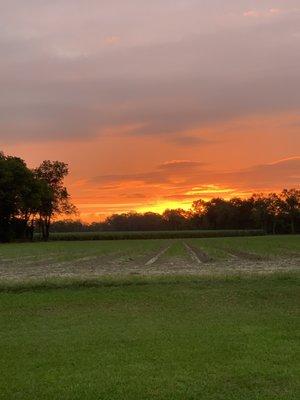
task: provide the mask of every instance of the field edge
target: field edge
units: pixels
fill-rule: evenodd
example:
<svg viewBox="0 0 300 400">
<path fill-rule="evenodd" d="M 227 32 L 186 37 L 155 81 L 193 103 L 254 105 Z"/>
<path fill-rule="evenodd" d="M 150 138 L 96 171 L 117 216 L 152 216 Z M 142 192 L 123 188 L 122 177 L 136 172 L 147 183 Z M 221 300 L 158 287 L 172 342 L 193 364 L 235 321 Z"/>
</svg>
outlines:
<svg viewBox="0 0 300 400">
<path fill-rule="evenodd" d="M 300 271 L 288 271 L 286 272 L 278 272 L 242 273 L 218 275 L 214 274 L 208 275 L 159 275 L 151 276 L 147 275 L 133 276 L 125 275 L 113 276 L 106 276 L 86 278 L 76 277 L 72 278 L 68 277 L 60 277 L 40 279 L 34 279 L 21 281 L 13 280 L 0 280 L 0 293 L 12 293 L 49 290 L 66 289 L 97 288 L 135 286 L 158 285 L 175 285 L 188 284 L 197 285 L 202 284 L 205 286 L 218 285 L 224 283 L 230 283 L 249 282 L 256 283 L 260 281 L 278 282 L 287 281 L 296 283 L 300 286 Z"/>
</svg>

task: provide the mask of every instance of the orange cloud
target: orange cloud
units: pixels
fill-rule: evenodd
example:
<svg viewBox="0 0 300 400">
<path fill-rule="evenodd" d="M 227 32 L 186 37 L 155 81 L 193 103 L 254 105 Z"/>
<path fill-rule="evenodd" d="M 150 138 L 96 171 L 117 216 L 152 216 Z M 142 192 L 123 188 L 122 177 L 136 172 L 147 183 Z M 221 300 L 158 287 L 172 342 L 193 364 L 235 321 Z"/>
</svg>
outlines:
<svg viewBox="0 0 300 400">
<path fill-rule="evenodd" d="M 286 13 L 293 10 L 284 10 L 277 8 L 270 8 L 272 9 L 264 10 L 249 10 L 244 12 L 243 15 L 245 17 L 256 17 L 254 18 L 263 17 L 269 17 L 277 15 L 284 13 Z"/>
<path fill-rule="evenodd" d="M 121 40 L 122 39 L 118 36 L 116 36 L 112 35 L 114 36 L 109 36 L 104 39 L 104 42 L 109 45 L 114 45 L 118 44 Z"/>
<path fill-rule="evenodd" d="M 242 14 L 246 17 L 259 17 L 261 14 L 261 12 L 253 10 L 250 10 L 245 12 Z"/>
</svg>

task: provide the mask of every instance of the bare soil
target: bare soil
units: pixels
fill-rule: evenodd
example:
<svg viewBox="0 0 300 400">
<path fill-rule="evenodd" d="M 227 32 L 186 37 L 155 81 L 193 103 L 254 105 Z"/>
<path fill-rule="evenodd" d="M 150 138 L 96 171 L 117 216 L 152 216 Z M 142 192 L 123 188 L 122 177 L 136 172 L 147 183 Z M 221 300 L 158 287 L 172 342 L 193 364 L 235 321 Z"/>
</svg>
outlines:
<svg viewBox="0 0 300 400">
<path fill-rule="evenodd" d="M 268 259 L 268 257 L 257 254 L 247 252 L 238 250 L 228 249 L 227 251 L 229 255 L 243 260 L 258 261 L 264 261 Z"/>
<path fill-rule="evenodd" d="M 188 244 L 185 243 L 185 247 L 186 246 L 188 250 L 189 248 L 191 252 L 195 254 L 198 259 L 203 263 L 207 263 L 213 261 L 212 259 L 205 251 L 198 247 L 192 246 Z"/>
<path fill-rule="evenodd" d="M 19 259 L 0 259 L 0 279 L 9 280 L 23 280 L 35 278 L 64 277 L 89 277 L 113 275 L 169 275 L 173 274 L 196 275 L 223 274 L 250 273 L 265 273 L 279 271 L 277 272 L 300 270 L 300 256 L 296 255 L 285 257 L 279 257 L 267 258 L 254 254 L 229 250 L 233 257 L 229 260 L 214 260 L 206 253 L 201 249 L 186 245 L 186 252 L 180 256 L 167 257 L 165 253 L 169 249 L 169 245 L 164 247 L 152 254 L 146 254 L 138 255 L 133 258 L 125 254 L 119 253 L 114 253 L 113 255 L 87 256 L 71 261 L 58 262 L 53 254 L 48 254 L 46 258 L 26 257 Z M 196 255 L 200 262 L 189 254 L 188 247 Z"/>
</svg>

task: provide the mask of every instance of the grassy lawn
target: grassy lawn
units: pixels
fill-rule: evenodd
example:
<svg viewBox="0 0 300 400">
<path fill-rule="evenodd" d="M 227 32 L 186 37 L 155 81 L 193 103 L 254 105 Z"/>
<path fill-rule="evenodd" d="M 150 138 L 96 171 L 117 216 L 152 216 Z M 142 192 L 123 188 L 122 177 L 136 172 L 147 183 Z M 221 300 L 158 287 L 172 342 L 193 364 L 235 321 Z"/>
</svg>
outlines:
<svg viewBox="0 0 300 400">
<path fill-rule="evenodd" d="M 50 257 L 56 261 L 61 262 L 76 260 L 81 257 L 90 256 L 96 256 L 109 255 L 121 253 L 127 256 L 141 254 L 146 254 L 149 252 L 158 251 L 163 244 L 168 240 L 137 240 L 133 241 L 129 240 L 122 240 L 118 241 L 114 240 L 110 240 L 106 241 L 85 241 L 81 242 L 71 241 L 64 241 L 28 243 L 12 243 L 0 245 L 0 261 L 3 259 L 9 261 L 20 262 L 24 263 L 25 259 L 33 260 L 31 259 L 42 260 L 46 257 Z"/>
<path fill-rule="evenodd" d="M 88 288 L 72 287 L 51 290 L 46 287 L 0 294 L 0 400 L 39 399 L 110 399 L 222 399 L 251 400 L 298 399 L 300 395 L 298 354 L 299 348 L 299 276 L 295 274 L 236 278 L 171 278 L 133 279 L 124 284 L 116 280 L 101 286 Z"/>
<path fill-rule="evenodd" d="M 226 252 L 232 250 L 243 251 L 264 256 L 273 257 L 296 255 L 300 256 L 300 235 L 275 235 L 277 236 L 249 237 L 213 238 L 189 239 L 189 243 L 200 247 L 214 258 L 226 258 Z"/>
</svg>

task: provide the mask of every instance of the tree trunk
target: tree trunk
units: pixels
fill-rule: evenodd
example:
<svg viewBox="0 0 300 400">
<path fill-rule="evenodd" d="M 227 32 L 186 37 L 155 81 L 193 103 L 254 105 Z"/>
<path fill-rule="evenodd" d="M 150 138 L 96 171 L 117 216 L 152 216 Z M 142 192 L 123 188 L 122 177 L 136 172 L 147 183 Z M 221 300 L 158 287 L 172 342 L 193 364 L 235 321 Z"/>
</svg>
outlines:
<svg viewBox="0 0 300 400">
<path fill-rule="evenodd" d="M 32 220 L 30 224 L 29 231 L 29 240 L 32 241 L 33 241 L 34 235 L 34 220 Z"/>
<path fill-rule="evenodd" d="M 294 234 L 295 234 L 295 222 L 293 217 L 291 220 L 291 233 Z"/>
<path fill-rule="evenodd" d="M 45 226 L 45 222 L 41 217 L 40 221 L 40 225 L 42 236 L 42 238 L 45 242 L 46 240 L 46 235 Z"/>
<path fill-rule="evenodd" d="M 276 233 L 276 221 L 274 219 L 272 226 L 272 230 L 274 236 Z"/>
<path fill-rule="evenodd" d="M 47 217 L 45 223 L 45 241 L 48 241 L 49 240 L 50 226 L 51 221 L 50 217 Z"/>
</svg>

